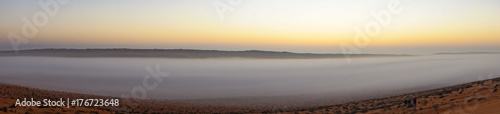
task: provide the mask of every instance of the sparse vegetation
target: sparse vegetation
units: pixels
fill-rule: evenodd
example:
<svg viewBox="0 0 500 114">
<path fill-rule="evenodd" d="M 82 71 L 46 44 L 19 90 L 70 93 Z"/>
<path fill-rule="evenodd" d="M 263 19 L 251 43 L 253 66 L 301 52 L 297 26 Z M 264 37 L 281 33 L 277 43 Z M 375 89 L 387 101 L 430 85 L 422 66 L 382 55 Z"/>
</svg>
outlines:
<svg viewBox="0 0 500 114">
<path fill-rule="evenodd" d="M 437 105 L 433 105 L 432 108 L 437 111 L 439 107 L 439 105 L 435 104 Z"/>
<path fill-rule="evenodd" d="M 0 111 L 7 112 L 7 107 L 2 107 L 0 110 Z"/>
</svg>

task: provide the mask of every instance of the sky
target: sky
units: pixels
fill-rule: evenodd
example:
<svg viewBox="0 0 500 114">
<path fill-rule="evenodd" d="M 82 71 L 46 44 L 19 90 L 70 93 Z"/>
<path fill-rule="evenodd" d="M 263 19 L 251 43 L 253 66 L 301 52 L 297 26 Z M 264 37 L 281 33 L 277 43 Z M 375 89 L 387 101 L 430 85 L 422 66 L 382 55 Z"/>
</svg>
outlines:
<svg viewBox="0 0 500 114">
<path fill-rule="evenodd" d="M 283 51 L 317 53 L 342 53 L 340 44 L 344 43 L 359 49 L 361 53 L 422 53 L 479 51 L 484 52 L 498 51 L 500 47 L 500 1 L 494 0 L 374 0 L 252 0 L 228 0 L 242 2 L 229 2 L 225 0 L 151 0 L 147 1 L 135 0 L 73 0 L 63 4 L 58 4 L 58 9 L 53 16 L 47 16 L 46 21 L 42 18 L 36 18 L 38 22 L 48 22 L 35 28 L 39 31 L 30 38 L 26 38 L 27 43 L 16 46 L 21 49 L 56 48 L 137 48 L 146 49 L 153 48 L 170 49 L 174 48 L 191 49 L 244 50 L 260 50 Z M 47 0 L 0 0 L 0 50 L 13 50 L 8 34 L 13 33 L 23 37 L 24 18 L 33 24 L 33 17 L 43 17 L 37 14 L 48 14 L 39 3 Z M 370 22 L 377 22 L 371 12 L 388 11 L 388 4 L 395 1 L 399 2 L 400 13 L 390 15 L 392 20 L 385 26 L 380 26 L 378 34 L 369 37 L 369 41 L 363 46 L 356 45 L 356 28 L 364 29 Z M 231 9 L 220 13 L 221 5 L 223 9 Z"/>
</svg>

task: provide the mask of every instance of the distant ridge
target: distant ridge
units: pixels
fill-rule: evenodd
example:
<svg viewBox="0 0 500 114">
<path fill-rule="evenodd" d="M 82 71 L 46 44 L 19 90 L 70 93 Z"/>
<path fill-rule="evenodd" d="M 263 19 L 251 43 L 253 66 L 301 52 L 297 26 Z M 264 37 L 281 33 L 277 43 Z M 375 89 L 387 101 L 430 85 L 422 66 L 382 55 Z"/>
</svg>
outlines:
<svg viewBox="0 0 500 114">
<path fill-rule="evenodd" d="M 500 54 L 500 52 L 443 52 L 441 53 L 433 53 L 436 54 Z"/>
<path fill-rule="evenodd" d="M 134 49 L 116 48 L 111 49 L 42 49 L 22 50 L 17 53 L 10 51 L 0 51 L 0 56 L 38 56 L 61 57 L 135 57 L 166 58 L 255 58 L 278 59 L 307 59 L 330 58 L 341 58 L 345 57 L 344 54 L 325 54 L 303 53 L 295 53 L 283 51 L 282 52 L 274 51 L 251 50 L 241 51 L 232 51 L 210 50 L 181 49 Z M 371 57 L 394 56 L 410 56 L 408 55 L 382 54 L 353 54 L 349 57 Z"/>
</svg>

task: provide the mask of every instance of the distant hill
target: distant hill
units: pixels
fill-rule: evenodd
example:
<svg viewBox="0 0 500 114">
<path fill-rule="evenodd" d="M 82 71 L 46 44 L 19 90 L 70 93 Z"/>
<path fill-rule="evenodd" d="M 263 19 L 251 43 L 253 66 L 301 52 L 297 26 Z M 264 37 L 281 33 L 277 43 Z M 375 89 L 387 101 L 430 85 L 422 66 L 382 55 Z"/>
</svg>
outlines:
<svg viewBox="0 0 500 114">
<path fill-rule="evenodd" d="M 445 52 L 443 53 L 433 53 L 436 54 L 500 54 L 500 52 Z"/>
<path fill-rule="evenodd" d="M 282 52 L 272 51 L 251 50 L 243 51 L 231 51 L 209 50 L 180 49 L 35 49 L 31 50 L 22 50 L 17 53 L 10 51 L 0 51 L 0 56 L 39 56 L 62 57 L 138 57 L 142 58 L 146 57 L 155 58 L 255 58 L 278 59 L 306 59 L 329 58 L 341 58 L 345 57 L 344 54 L 325 54 L 303 53 Z M 394 56 L 410 56 L 408 55 L 379 54 L 354 54 L 349 57 L 371 57 Z"/>
</svg>

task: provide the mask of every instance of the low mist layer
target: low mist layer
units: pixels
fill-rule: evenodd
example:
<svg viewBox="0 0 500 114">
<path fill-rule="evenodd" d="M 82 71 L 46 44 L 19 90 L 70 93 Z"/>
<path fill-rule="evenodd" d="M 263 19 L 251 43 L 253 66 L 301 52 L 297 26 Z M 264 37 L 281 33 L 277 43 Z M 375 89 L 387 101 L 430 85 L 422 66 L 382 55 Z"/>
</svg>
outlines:
<svg viewBox="0 0 500 114">
<path fill-rule="evenodd" d="M 344 59 L 221 59 L 179 59 L 157 58 L 72 58 L 50 57 L 0 57 L 0 83 L 5 83 L 45 89 L 110 96 L 120 96 L 131 92 L 132 88 L 143 83 L 143 77 L 148 74 L 144 67 L 160 65 L 161 71 L 170 73 L 156 89 L 147 92 L 147 98 L 162 99 L 205 99 L 228 98 L 271 97 L 289 96 L 284 98 L 315 96 L 314 99 L 321 101 L 325 99 L 343 101 L 351 99 L 359 99 L 398 94 L 454 85 L 478 80 L 491 74 L 494 78 L 499 72 L 500 65 L 496 61 L 500 61 L 500 54 L 469 54 L 467 55 L 437 55 L 402 57 L 354 58 L 349 65 Z"/>
</svg>

